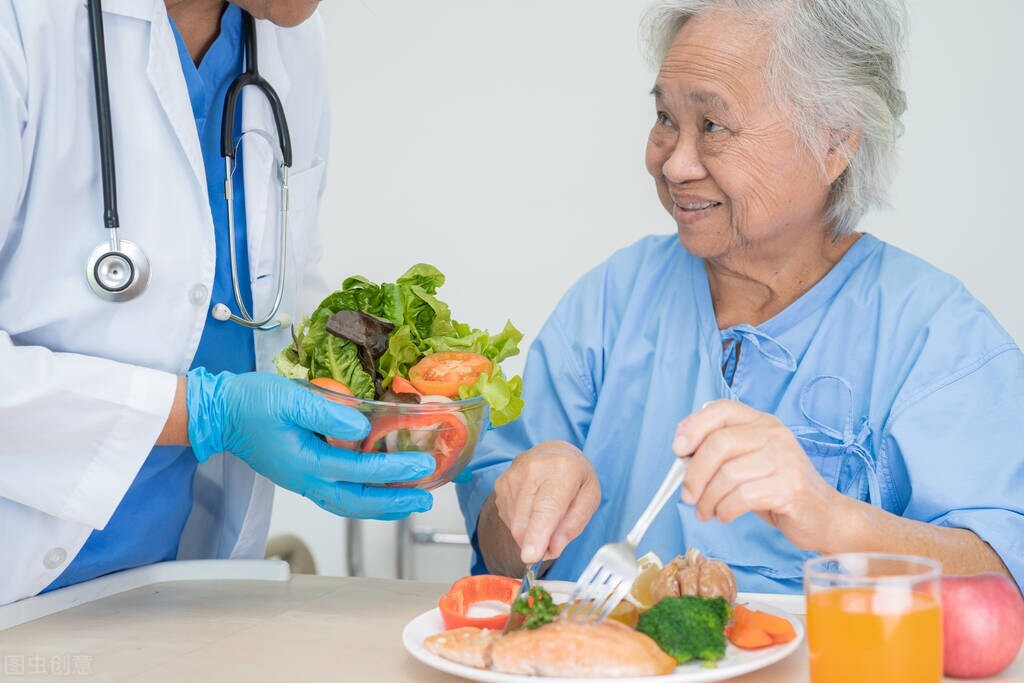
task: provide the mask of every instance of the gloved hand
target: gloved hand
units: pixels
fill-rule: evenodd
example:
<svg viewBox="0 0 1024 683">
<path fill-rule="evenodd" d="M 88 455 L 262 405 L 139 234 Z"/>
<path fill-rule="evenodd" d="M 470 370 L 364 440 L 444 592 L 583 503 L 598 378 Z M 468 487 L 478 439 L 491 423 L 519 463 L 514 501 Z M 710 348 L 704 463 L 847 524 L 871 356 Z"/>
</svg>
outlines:
<svg viewBox="0 0 1024 683">
<path fill-rule="evenodd" d="M 429 454 L 416 452 L 400 453 L 359 453 L 329 446 L 317 433 L 343 440 L 358 440 L 369 434 L 369 422 L 358 411 L 335 403 L 283 377 L 267 373 L 211 374 L 202 367 L 187 373 L 188 435 L 194 454 L 201 463 L 214 454 L 226 451 L 246 462 L 255 471 L 283 487 L 303 495 L 329 511 L 342 516 L 392 520 L 431 509 L 433 497 L 425 491 L 408 488 L 382 488 L 365 485 L 417 480 L 433 473 L 436 463 Z"/>
</svg>

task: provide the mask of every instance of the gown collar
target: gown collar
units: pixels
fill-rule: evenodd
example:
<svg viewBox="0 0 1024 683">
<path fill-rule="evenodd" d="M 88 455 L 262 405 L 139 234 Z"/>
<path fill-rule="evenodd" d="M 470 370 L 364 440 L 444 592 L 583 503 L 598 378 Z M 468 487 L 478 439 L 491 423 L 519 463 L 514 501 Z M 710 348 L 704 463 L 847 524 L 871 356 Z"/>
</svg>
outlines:
<svg viewBox="0 0 1024 683">
<path fill-rule="evenodd" d="M 796 368 L 796 358 L 789 348 L 779 341 L 779 337 L 827 303 L 832 301 L 851 275 L 882 243 L 872 235 L 864 232 L 834 266 L 806 293 L 770 319 L 757 326 L 742 324 L 719 330 L 712 302 L 708 277 L 704 260 L 692 257 L 693 288 L 701 326 L 703 347 L 709 350 L 711 359 L 718 368 L 722 366 L 723 344 L 732 344 L 742 341 L 750 342 L 746 345 L 757 350 L 770 364 L 792 373 Z"/>
</svg>

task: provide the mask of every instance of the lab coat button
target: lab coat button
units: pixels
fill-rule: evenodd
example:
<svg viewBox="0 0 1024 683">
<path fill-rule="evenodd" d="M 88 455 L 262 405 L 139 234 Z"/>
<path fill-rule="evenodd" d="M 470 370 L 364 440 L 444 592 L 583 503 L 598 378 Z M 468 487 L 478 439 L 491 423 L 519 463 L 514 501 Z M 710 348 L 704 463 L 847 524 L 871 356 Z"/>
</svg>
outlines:
<svg viewBox="0 0 1024 683">
<path fill-rule="evenodd" d="M 67 553 L 65 549 L 57 547 L 58 548 L 53 548 L 47 552 L 43 560 L 44 568 L 51 569 L 55 569 L 64 564 L 67 557 Z"/>
<path fill-rule="evenodd" d="M 190 301 L 197 306 L 201 306 L 207 303 L 208 297 L 208 288 L 202 284 L 196 284 L 190 289 L 189 294 Z"/>
</svg>

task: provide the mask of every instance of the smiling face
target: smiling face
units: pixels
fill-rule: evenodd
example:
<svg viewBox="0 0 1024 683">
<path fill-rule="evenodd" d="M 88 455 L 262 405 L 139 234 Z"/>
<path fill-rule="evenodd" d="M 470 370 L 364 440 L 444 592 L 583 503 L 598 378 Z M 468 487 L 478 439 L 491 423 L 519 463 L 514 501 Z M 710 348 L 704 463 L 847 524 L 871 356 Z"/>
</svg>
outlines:
<svg viewBox="0 0 1024 683">
<path fill-rule="evenodd" d="M 662 64 L 654 88 L 657 116 L 647 144 L 646 167 L 655 180 L 660 201 L 676 220 L 681 241 L 690 252 L 707 259 L 727 258 L 741 254 L 783 254 L 795 242 L 808 238 L 820 240 L 828 228 L 822 224 L 830 183 L 846 165 L 826 157 L 826 171 L 810 151 L 797 137 L 785 112 L 771 102 L 763 79 L 770 45 L 763 29 L 751 25 L 732 12 L 714 11 L 691 18 L 676 35 Z"/>
</svg>

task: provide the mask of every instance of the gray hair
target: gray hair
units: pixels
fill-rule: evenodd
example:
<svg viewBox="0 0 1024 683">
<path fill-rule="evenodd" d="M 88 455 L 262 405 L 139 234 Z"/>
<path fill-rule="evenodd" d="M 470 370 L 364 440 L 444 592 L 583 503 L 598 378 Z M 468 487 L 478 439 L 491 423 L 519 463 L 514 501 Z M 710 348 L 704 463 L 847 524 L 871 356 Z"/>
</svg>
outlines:
<svg viewBox="0 0 1024 683">
<path fill-rule="evenodd" d="M 906 108 L 906 97 L 900 86 L 900 60 L 905 44 L 906 11 L 902 0 L 660 0 L 645 13 L 641 29 L 648 57 L 655 69 L 659 67 L 679 29 L 692 17 L 710 10 L 735 11 L 774 36 L 766 71 L 766 86 L 773 102 L 791 114 L 796 135 L 823 164 L 826 153 L 820 142 L 825 133 L 834 145 L 845 145 L 851 134 L 859 134 L 859 143 L 842 175 L 832 184 L 825 217 L 836 237 L 852 232 L 866 211 L 886 203 L 887 192 L 896 163 L 896 140 L 902 132 L 901 116 Z"/>
</svg>

